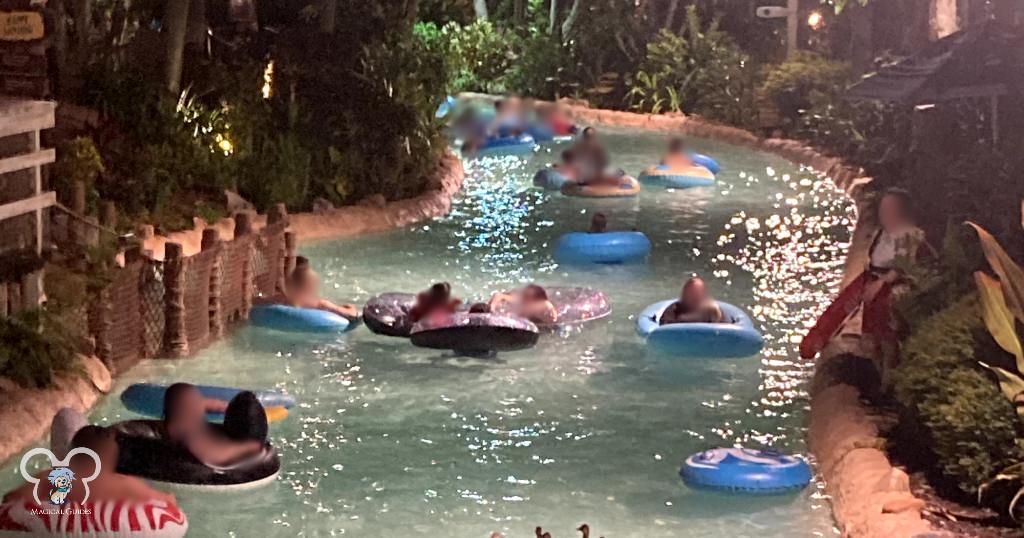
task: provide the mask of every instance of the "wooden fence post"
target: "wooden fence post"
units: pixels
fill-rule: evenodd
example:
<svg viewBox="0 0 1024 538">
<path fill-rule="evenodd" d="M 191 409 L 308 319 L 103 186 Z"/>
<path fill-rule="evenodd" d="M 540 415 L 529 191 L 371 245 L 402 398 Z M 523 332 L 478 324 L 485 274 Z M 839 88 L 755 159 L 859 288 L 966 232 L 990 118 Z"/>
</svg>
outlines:
<svg viewBox="0 0 1024 538">
<path fill-rule="evenodd" d="M 164 299 L 165 303 L 165 322 L 164 343 L 165 353 L 172 357 L 183 357 L 188 355 L 189 349 L 185 320 L 185 277 L 186 261 L 181 243 L 167 242 L 165 246 L 165 253 L 164 257 L 165 265 L 164 279 L 165 291 Z"/>
<path fill-rule="evenodd" d="M 95 300 L 88 306 L 88 327 L 94 343 L 94 352 L 107 368 L 113 371 L 112 356 L 112 344 L 110 340 L 110 330 L 112 323 L 110 314 L 112 306 L 110 299 L 109 287 L 105 287 L 96 294 Z"/>
<path fill-rule="evenodd" d="M 285 257 L 284 272 L 285 278 L 293 272 L 296 266 L 297 248 L 297 237 L 295 233 L 291 231 L 287 231 L 284 236 L 285 248 Z"/>
<path fill-rule="evenodd" d="M 277 268 L 277 276 L 275 284 L 275 292 L 284 292 L 286 285 L 286 278 L 289 273 L 286 253 L 287 245 L 284 250 L 274 253 L 279 258 L 267 261 Z M 288 216 L 286 205 L 282 203 L 278 203 L 271 207 L 267 216 L 268 226 L 279 224 L 283 226 L 287 226 Z M 288 241 L 285 235 L 284 241 Z"/>
<path fill-rule="evenodd" d="M 252 226 L 249 213 L 236 213 L 234 217 L 235 222 L 234 241 L 246 241 L 246 253 L 243 258 L 242 279 L 242 303 L 239 315 L 239 319 L 248 319 L 253 305 L 253 299 L 255 292 L 255 273 L 256 269 L 253 265 L 255 247 L 251 238 Z"/>
<path fill-rule="evenodd" d="M 221 295 L 223 275 L 222 269 L 223 263 L 223 247 L 217 229 L 213 228 L 207 228 L 203 230 L 201 247 L 203 252 L 215 250 L 214 258 L 211 267 L 209 287 L 209 298 L 210 334 L 211 338 L 218 339 L 224 336 L 225 330 L 223 321 Z"/>
<path fill-rule="evenodd" d="M 117 226 L 117 216 L 116 205 L 111 201 L 102 201 L 100 207 L 100 224 L 106 228 L 115 229 Z"/>
</svg>

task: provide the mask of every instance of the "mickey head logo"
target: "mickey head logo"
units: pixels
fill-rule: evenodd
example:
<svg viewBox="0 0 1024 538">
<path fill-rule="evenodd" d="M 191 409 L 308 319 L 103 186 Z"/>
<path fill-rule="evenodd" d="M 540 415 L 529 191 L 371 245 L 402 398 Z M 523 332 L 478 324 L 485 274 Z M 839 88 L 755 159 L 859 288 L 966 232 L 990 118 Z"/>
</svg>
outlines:
<svg viewBox="0 0 1024 538">
<path fill-rule="evenodd" d="M 20 464 L 20 471 L 23 478 L 33 485 L 32 492 L 36 504 L 42 505 L 38 496 L 38 486 L 41 480 L 31 475 L 27 470 L 28 462 L 34 457 L 40 455 L 46 455 L 52 468 L 69 468 L 72 458 L 80 453 L 89 456 L 94 462 L 94 472 L 89 476 L 80 478 L 84 492 L 83 502 L 87 502 L 90 495 L 89 482 L 97 478 L 101 470 L 100 456 L 93 450 L 82 447 L 71 449 L 63 460 L 58 460 L 51 450 L 39 447 L 28 451 L 22 458 Z M 60 472 L 55 478 L 61 482 L 61 487 L 70 487 L 74 477 Z M 55 486 L 59 485 L 54 481 Z"/>
</svg>

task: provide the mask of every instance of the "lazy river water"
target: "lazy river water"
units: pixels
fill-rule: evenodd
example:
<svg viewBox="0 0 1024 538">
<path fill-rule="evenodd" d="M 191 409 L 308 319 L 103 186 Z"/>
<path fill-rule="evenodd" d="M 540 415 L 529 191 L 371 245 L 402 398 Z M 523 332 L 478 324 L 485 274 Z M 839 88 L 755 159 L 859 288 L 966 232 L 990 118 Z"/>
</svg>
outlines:
<svg viewBox="0 0 1024 538">
<path fill-rule="evenodd" d="M 373 335 L 363 327 L 338 338 L 295 337 L 246 327 L 190 360 L 146 361 L 117 382 L 117 392 L 132 382 L 180 380 L 257 388 L 275 387 L 294 394 L 301 404 L 270 431 L 284 461 L 281 477 L 269 487 L 241 493 L 179 493 L 179 498 L 190 519 L 190 536 L 428 536 L 485 537 L 498 530 L 510 538 L 531 536 L 539 524 L 559 538 L 579 535 L 571 529 L 586 521 L 600 537 L 793 537 L 837 535 L 819 483 L 796 495 L 769 497 L 732 496 L 687 489 L 677 475 L 682 460 L 695 451 L 738 443 L 803 454 L 808 382 L 813 364 L 798 359 L 795 341 L 837 286 L 854 215 L 852 203 L 828 182 L 780 158 L 699 138 L 693 148 L 716 157 L 724 167 L 716 187 L 674 191 L 648 186 L 638 199 L 573 199 L 531 188 L 532 174 L 559 152 L 545 149 L 529 160 L 497 159 L 468 162 L 465 185 L 449 216 L 392 233 L 303 246 L 323 278 L 326 297 L 360 303 L 382 291 L 417 291 L 433 280 L 448 279 L 459 296 L 479 297 L 524 282 L 589 285 L 606 291 L 614 307 L 613 315 L 570 334 L 543 336 L 537 348 L 484 360 L 411 347 L 407 341 Z M 767 339 L 763 355 L 743 359 L 674 361 L 650 355 L 634 331 L 634 315 L 648 304 L 675 295 L 686 275 L 701 272 L 719 298 L 748 309 Z M 648 265 L 583 269 L 557 266 L 550 254 L 559 235 L 585 227 L 595 209 L 607 213 L 611 229 L 642 229 L 655 245 Z M 634 174 L 657 158 L 666 137 L 639 131 L 609 130 L 605 135 L 615 162 Z M 91 417 L 102 424 L 134 417 L 112 396 L 98 406 Z M 6 489 L 20 482 L 9 463 L 0 484 Z"/>
</svg>

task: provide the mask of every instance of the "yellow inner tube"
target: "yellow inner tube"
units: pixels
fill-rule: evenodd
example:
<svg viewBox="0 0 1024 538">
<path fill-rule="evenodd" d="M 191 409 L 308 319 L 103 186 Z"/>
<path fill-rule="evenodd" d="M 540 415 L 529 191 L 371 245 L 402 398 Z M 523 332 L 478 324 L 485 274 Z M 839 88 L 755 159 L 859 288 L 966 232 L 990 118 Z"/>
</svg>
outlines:
<svg viewBox="0 0 1024 538">
<path fill-rule="evenodd" d="M 568 182 L 563 185 L 561 189 L 562 194 L 567 196 L 590 197 L 630 197 L 635 196 L 640 192 L 641 188 L 640 183 L 634 178 L 630 176 L 623 176 L 617 179 L 618 185 L 608 184 L 601 184 L 595 185 L 591 184 L 583 185 L 573 182 Z"/>
</svg>

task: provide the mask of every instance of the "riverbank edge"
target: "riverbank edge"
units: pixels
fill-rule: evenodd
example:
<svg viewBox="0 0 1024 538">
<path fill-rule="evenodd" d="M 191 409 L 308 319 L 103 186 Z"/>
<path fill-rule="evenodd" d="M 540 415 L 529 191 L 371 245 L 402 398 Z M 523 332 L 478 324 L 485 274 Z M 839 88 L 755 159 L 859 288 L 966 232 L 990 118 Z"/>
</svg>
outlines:
<svg viewBox="0 0 1024 538">
<path fill-rule="evenodd" d="M 810 387 L 811 402 L 807 439 L 830 498 L 834 519 L 843 536 L 853 538 L 909 538 L 927 535 L 936 531 L 920 514 L 926 503 L 911 494 L 909 476 L 891 463 L 885 451 L 876 416 L 870 406 L 863 402 L 855 381 L 836 363 L 850 350 L 837 342 L 824 350 L 818 360 Z M 857 206 L 857 220 L 848 250 L 843 277 L 843 287 L 859 275 L 865 265 L 870 240 L 876 228 L 865 187 L 872 181 L 859 168 L 847 165 L 840 158 L 826 155 L 805 143 L 788 139 L 761 137 L 747 130 L 681 114 L 659 115 L 597 109 L 570 102 L 563 102 L 567 112 L 576 123 L 635 128 L 704 137 L 767 152 L 808 167 L 828 178 L 851 197 Z"/>
<path fill-rule="evenodd" d="M 6 379 L 0 379 L 0 393 L 5 401 L 0 410 L 0 431 L 5 433 L 0 443 L 0 462 L 6 463 L 8 459 L 49 434 L 53 416 L 62 408 L 69 407 L 84 414 L 95 405 L 103 395 L 109 392 L 112 386 L 111 373 L 98 358 L 91 356 L 78 356 L 77 372 L 61 375 L 54 380 L 53 386 L 42 389 L 23 388 Z"/>
</svg>

